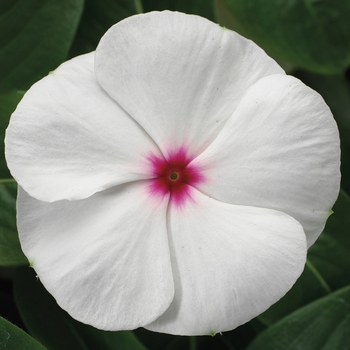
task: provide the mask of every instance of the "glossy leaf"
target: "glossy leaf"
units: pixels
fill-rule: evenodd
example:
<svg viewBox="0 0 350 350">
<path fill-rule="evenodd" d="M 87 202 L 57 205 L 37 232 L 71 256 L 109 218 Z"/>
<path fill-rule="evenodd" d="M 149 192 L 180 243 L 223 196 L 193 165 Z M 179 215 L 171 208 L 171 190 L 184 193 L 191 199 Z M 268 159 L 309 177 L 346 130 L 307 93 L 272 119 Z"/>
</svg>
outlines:
<svg viewBox="0 0 350 350">
<path fill-rule="evenodd" d="M 29 264 L 21 249 L 16 228 L 16 205 L 17 185 L 14 180 L 0 180 L 0 266 L 15 266 Z"/>
<path fill-rule="evenodd" d="M 43 346 L 32 338 L 22 330 L 16 326 L 1 317 L 0 318 L 0 349 L 13 350 L 46 350 Z"/>
<path fill-rule="evenodd" d="M 254 340 L 247 350 L 293 350 L 297 349 L 310 350 L 345 350 L 350 348 L 350 285 L 342 289 L 316 301 L 298 310 L 266 330 Z"/>
<path fill-rule="evenodd" d="M 49 73 L 65 60 L 74 37 L 77 26 L 83 10 L 84 0 L 4 0 L 0 9 L 0 92 L 14 89 L 27 90 L 33 83 Z"/>
<path fill-rule="evenodd" d="M 102 1 L 98 0 L 85 0 L 85 5 L 84 10 L 70 54 L 71 57 L 95 50 L 99 41 L 106 31 L 113 25 L 121 20 L 134 14 L 142 12 L 141 0 L 106 0 Z"/>
<path fill-rule="evenodd" d="M 212 0 L 190 0 L 192 1 L 186 0 L 142 0 L 144 12 L 148 12 L 150 11 L 157 10 L 161 11 L 166 9 L 169 10 L 182 12 L 190 14 L 196 14 L 214 21 L 214 8 Z"/>
<path fill-rule="evenodd" d="M 128 349 L 133 350 L 147 350 L 136 338 L 131 332 L 124 331 L 120 332 L 111 332 L 101 331 L 89 326 L 80 323 L 71 318 L 68 314 L 59 307 L 54 299 L 45 289 L 36 277 L 34 270 L 27 267 L 19 269 L 16 274 L 14 287 L 15 293 L 15 299 L 19 310 L 23 320 L 30 333 L 43 344 L 51 350 L 93 350 L 97 349 L 102 350 Z"/>
<path fill-rule="evenodd" d="M 350 284 L 350 200 L 349 196 L 343 191 L 341 191 L 337 201 L 333 208 L 334 213 L 330 217 L 327 222 L 324 232 L 313 246 L 309 249 L 309 260 L 321 274 L 331 288 L 335 290 Z"/>
<path fill-rule="evenodd" d="M 5 134 L 5 130 L 9 122 L 10 117 L 12 113 L 23 96 L 24 92 L 22 91 L 12 91 L 5 94 L 0 95 L 0 139 L 4 141 Z M 0 178 L 8 178 L 11 176 L 9 171 L 7 167 L 4 155 L 4 143 L 0 141 Z"/>
<path fill-rule="evenodd" d="M 272 0 L 268 1 L 254 0 L 224 0 L 234 18 L 247 34 L 252 39 L 263 48 L 274 55 L 290 63 L 308 70 L 323 73 L 332 73 L 341 72 L 349 66 L 350 62 L 350 20 L 350 2 L 342 0 L 300 0 L 288 1 Z"/>
</svg>

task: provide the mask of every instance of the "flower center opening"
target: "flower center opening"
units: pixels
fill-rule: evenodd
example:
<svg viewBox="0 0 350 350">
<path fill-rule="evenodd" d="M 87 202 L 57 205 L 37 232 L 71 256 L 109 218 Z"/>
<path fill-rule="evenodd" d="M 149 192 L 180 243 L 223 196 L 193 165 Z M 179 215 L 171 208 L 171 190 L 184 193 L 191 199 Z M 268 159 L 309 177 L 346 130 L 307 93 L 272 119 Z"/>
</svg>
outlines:
<svg viewBox="0 0 350 350">
<path fill-rule="evenodd" d="M 179 176 L 177 172 L 171 172 L 169 176 L 169 179 L 173 181 L 177 180 Z"/>
</svg>

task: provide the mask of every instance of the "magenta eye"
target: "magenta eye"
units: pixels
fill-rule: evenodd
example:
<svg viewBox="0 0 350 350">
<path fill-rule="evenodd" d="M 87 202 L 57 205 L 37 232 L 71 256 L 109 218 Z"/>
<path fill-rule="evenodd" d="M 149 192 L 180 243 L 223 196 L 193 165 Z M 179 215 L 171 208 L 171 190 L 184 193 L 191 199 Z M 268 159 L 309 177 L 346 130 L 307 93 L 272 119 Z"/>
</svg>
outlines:
<svg viewBox="0 0 350 350">
<path fill-rule="evenodd" d="M 148 189 L 149 193 L 152 197 L 163 197 L 166 195 L 170 194 L 171 200 L 176 206 L 182 206 L 186 201 L 186 200 L 191 198 L 190 192 L 192 187 L 204 180 L 204 178 L 199 169 L 189 164 L 192 160 L 187 154 L 185 146 L 169 153 L 167 159 L 152 155 L 149 156 L 150 166 L 151 172 L 154 177 L 151 181 L 151 183 Z"/>
</svg>

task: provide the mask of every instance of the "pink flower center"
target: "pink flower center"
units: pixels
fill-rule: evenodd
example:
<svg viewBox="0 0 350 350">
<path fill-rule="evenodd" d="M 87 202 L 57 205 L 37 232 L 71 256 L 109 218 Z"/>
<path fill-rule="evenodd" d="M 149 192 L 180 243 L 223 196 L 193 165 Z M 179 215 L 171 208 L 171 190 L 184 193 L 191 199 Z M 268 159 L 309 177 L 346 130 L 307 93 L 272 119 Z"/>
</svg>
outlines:
<svg viewBox="0 0 350 350">
<path fill-rule="evenodd" d="M 188 157 L 184 148 L 179 149 L 170 153 L 167 159 L 152 155 L 148 157 L 150 163 L 150 167 L 153 178 L 149 187 L 150 194 L 154 197 L 162 196 L 170 194 L 170 201 L 177 206 L 182 206 L 186 200 L 191 199 L 191 195 L 192 187 L 204 180 L 204 178 L 199 169 L 190 164 L 192 158 Z"/>
</svg>

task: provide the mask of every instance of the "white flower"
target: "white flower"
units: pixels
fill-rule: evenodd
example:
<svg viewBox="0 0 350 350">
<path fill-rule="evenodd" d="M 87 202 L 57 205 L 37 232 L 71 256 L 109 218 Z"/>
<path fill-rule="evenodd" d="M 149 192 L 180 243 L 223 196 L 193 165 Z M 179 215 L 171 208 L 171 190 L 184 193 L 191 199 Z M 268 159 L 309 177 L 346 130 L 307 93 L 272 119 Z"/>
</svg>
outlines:
<svg viewBox="0 0 350 350">
<path fill-rule="evenodd" d="M 23 250 L 46 288 L 56 299 L 59 305 L 79 321 L 107 330 L 133 329 L 141 326 L 154 331 L 186 335 L 210 334 L 233 329 L 261 313 L 278 300 L 289 290 L 303 270 L 307 249 L 321 233 L 339 190 L 339 139 L 336 125 L 328 108 L 320 96 L 297 79 L 286 75 L 279 66 L 252 42 L 203 18 L 172 12 L 154 12 L 128 18 L 112 27 L 101 40 L 96 52 L 72 59 L 32 87 L 26 94 L 13 115 L 6 135 L 6 156 L 10 170 L 20 186 L 18 201 L 18 229 Z"/>
</svg>

